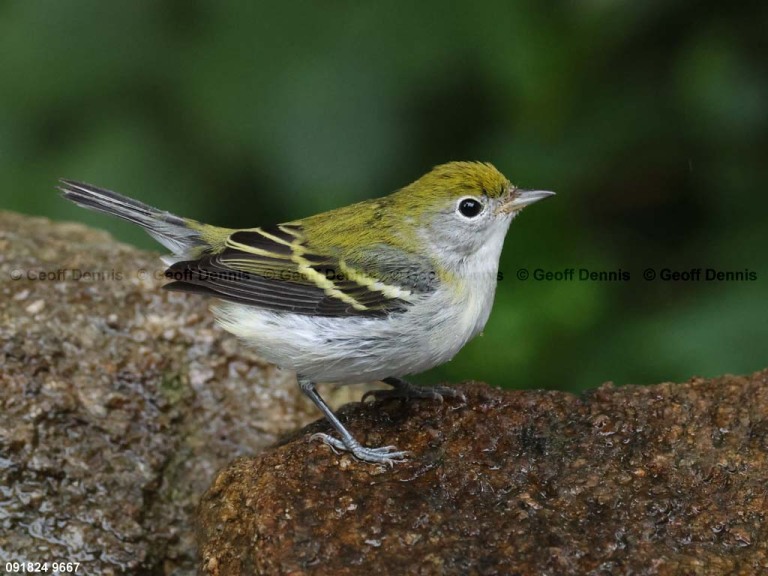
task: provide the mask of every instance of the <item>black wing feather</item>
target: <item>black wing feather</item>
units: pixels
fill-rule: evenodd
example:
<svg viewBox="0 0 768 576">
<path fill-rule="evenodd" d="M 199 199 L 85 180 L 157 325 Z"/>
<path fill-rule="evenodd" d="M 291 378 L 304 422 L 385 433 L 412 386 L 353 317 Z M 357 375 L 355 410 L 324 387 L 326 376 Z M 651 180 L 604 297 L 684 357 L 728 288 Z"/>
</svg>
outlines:
<svg viewBox="0 0 768 576">
<path fill-rule="evenodd" d="M 164 287 L 170 290 L 198 293 L 278 312 L 334 317 L 353 316 L 379 317 L 408 309 L 409 301 L 369 287 L 362 281 L 344 276 L 341 272 L 345 267 L 336 257 L 311 252 L 301 241 L 301 228 L 295 225 L 281 225 L 267 228 L 237 231 L 229 237 L 226 248 L 218 254 L 207 255 L 198 259 L 177 262 L 167 269 L 166 276 L 175 280 Z M 291 259 L 293 252 L 290 243 L 301 245 L 301 259 L 311 268 L 312 274 L 302 273 L 298 264 Z M 422 282 L 412 283 L 395 282 L 395 285 L 418 292 L 426 292 L 433 289 Z M 372 263 L 376 262 L 375 251 L 371 251 L 373 258 L 367 260 L 363 268 L 354 263 L 354 269 L 370 275 Z M 316 283 L 315 272 L 330 281 L 331 290 Z M 389 252 L 381 260 L 384 264 L 393 259 L 393 254 Z"/>
</svg>

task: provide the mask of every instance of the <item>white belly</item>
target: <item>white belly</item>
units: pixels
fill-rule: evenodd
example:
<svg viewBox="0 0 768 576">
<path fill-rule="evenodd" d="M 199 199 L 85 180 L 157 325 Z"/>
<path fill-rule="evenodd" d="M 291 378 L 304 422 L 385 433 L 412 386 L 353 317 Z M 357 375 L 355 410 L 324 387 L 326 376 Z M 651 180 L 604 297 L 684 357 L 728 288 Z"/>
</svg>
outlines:
<svg viewBox="0 0 768 576">
<path fill-rule="evenodd" d="M 385 318 L 346 317 L 342 318 L 322 317 L 272 312 L 239 304 L 223 302 L 212 307 L 217 319 L 225 329 L 242 338 L 267 360 L 283 368 L 294 370 L 318 382 L 336 382 L 345 383 L 375 381 L 388 377 L 415 374 L 447 362 L 473 337 L 482 330 L 490 313 L 495 285 L 495 277 L 493 282 L 486 282 L 478 294 L 477 287 L 459 291 L 464 297 L 457 297 L 457 291 L 439 290 L 402 312 Z"/>
</svg>

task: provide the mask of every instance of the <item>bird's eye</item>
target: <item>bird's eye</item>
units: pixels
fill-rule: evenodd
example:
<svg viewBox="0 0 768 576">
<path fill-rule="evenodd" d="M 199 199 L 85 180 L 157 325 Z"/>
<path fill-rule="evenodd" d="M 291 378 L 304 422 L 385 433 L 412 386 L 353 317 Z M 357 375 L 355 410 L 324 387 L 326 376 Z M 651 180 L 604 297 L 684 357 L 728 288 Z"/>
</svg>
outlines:
<svg viewBox="0 0 768 576">
<path fill-rule="evenodd" d="M 461 215 L 467 218 L 474 218 L 482 212 L 483 208 L 483 204 L 475 198 L 469 197 L 460 200 L 458 206 L 458 210 Z"/>
</svg>

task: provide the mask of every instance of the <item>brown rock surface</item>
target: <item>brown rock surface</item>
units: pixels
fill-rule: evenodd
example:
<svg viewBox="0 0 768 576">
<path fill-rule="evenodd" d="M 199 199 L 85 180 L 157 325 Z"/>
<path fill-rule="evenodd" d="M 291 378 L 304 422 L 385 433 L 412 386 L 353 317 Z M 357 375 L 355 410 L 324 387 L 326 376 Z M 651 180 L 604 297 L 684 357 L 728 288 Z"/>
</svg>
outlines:
<svg viewBox="0 0 768 576">
<path fill-rule="evenodd" d="M 300 397 L 294 377 L 267 365 L 214 325 L 203 298 L 164 292 L 159 257 L 114 242 L 107 234 L 76 225 L 0 212 L 0 574 L 8 561 L 80 561 L 79 574 L 190 574 L 197 564 L 192 525 L 197 502 L 217 469 L 239 455 L 257 453 L 279 436 L 318 416 Z"/>
<path fill-rule="evenodd" d="M 463 385 L 468 401 L 354 404 L 342 411 L 354 434 L 372 446 L 391 443 L 414 452 L 412 460 L 391 469 L 363 464 L 306 439 L 312 432 L 330 430 L 322 420 L 257 458 L 237 458 L 211 483 L 215 470 L 238 456 L 260 452 L 282 435 L 319 415 L 299 394 L 293 377 L 265 364 L 214 325 L 203 298 L 162 292 L 158 257 L 114 242 L 108 235 L 79 226 L 0 212 L 0 572 L 8 561 L 80 561 L 79 574 L 189 574 L 197 567 L 210 574 L 755 574 L 768 572 L 768 391 L 768 373 L 645 387 L 602 388 L 582 396 L 551 392 L 503 392 L 478 384 Z M 192 537 L 198 498 L 211 485 L 198 511 L 199 558 Z"/>
<path fill-rule="evenodd" d="M 606 385 L 581 397 L 559 392 L 499 391 L 477 383 L 461 385 L 467 396 L 466 405 L 453 401 L 350 405 L 341 411 L 358 439 L 370 445 L 393 444 L 413 452 L 412 461 L 389 468 L 370 466 L 305 439 L 328 426 L 318 422 L 294 439 L 255 458 L 240 458 L 220 473 L 200 504 L 198 534 L 204 574 L 369 574 L 480 574 L 703 575 L 768 573 L 768 375 L 767 371 L 748 377 L 728 377 L 643 387 Z"/>
</svg>

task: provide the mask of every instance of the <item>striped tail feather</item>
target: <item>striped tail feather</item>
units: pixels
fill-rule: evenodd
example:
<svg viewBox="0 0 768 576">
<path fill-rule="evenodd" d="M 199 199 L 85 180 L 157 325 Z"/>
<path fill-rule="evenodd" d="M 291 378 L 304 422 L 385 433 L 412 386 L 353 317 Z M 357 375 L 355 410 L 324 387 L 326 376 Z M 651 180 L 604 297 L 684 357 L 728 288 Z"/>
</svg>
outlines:
<svg viewBox="0 0 768 576">
<path fill-rule="evenodd" d="M 177 261 L 197 257 L 208 245 L 201 237 L 201 225 L 193 220 L 183 218 L 162 210 L 157 209 L 139 201 L 114 192 L 84 183 L 61 178 L 58 188 L 64 197 L 85 208 L 121 218 L 142 227 L 154 238 L 173 253 L 172 257 L 163 258 L 168 265 Z"/>
</svg>

